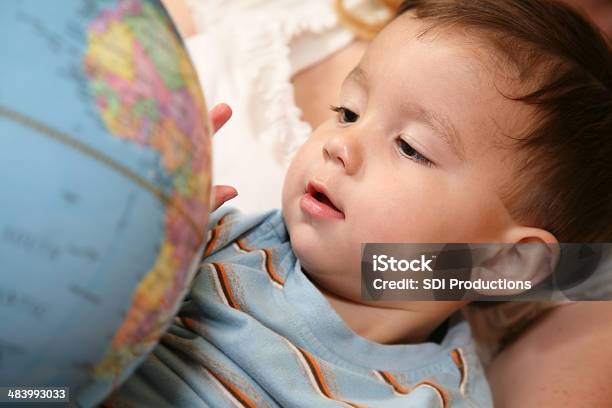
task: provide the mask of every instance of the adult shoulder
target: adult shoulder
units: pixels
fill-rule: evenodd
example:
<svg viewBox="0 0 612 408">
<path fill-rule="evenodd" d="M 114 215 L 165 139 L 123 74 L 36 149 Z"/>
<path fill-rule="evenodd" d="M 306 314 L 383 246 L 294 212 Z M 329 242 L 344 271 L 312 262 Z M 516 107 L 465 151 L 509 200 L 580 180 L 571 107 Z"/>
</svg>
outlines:
<svg viewBox="0 0 612 408">
<path fill-rule="evenodd" d="M 493 360 L 486 371 L 491 385 L 496 407 L 506 408 L 553 407 L 563 406 L 584 407 L 607 406 L 612 399 L 612 385 L 608 376 L 612 371 L 612 302 L 578 302 L 554 308 L 539 318 Z"/>
</svg>

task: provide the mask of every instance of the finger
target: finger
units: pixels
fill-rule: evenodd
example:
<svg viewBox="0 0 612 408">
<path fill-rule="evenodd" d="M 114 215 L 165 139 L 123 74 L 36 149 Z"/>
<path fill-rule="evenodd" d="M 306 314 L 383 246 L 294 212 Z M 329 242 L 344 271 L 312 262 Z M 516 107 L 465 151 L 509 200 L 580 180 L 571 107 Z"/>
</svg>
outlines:
<svg viewBox="0 0 612 408">
<path fill-rule="evenodd" d="M 213 132 L 217 132 L 230 118 L 232 115 L 232 111 L 229 105 L 221 103 L 212 108 L 210 114 L 213 127 Z"/>
<path fill-rule="evenodd" d="M 213 186 L 213 190 L 212 192 L 213 196 L 212 205 L 212 211 L 217 209 L 226 202 L 236 197 L 238 193 L 236 189 L 230 186 L 221 185 L 219 186 Z"/>
<path fill-rule="evenodd" d="M 212 208 L 213 211 L 217 209 L 227 201 L 237 196 L 237 191 L 233 187 L 227 186 L 213 186 L 213 204 Z"/>
</svg>

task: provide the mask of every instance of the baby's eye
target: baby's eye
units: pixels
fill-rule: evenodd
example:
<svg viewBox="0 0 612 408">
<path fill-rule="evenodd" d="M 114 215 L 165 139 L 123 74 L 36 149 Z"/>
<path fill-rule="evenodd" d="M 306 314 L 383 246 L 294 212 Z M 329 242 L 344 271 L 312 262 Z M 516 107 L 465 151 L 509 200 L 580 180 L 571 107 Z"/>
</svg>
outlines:
<svg viewBox="0 0 612 408">
<path fill-rule="evenodd" d="M 330 106 L 331 110 L 338 113 L 338 121 L 341 123 L 352 123 L 357 121 L 359 117 L 359 115 L 352 111 L 344 107 L 336 106 Z"/>
<path fill-rule="evenodd" d="M 401 154 L 414 161 L 420 163 L 429 167 L 434 164 L 427 158 L 421 154 L 416 150 L 407 142 L 402 138 L 398 136 L 396 139 L 396 143 L 399 149 Z"/>
</svg>

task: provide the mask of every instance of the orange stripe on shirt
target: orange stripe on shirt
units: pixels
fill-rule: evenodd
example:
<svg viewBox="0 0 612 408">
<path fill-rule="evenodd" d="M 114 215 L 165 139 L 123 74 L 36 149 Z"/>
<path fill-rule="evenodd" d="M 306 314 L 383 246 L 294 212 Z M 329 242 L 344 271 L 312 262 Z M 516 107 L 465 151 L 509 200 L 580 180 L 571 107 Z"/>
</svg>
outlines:
<svg viewBox="0 0 612 408">
<path fill-rule="evenodd" d="M 221 287 L 224 294 L 229 305 L 234 309 L 241 310 L 239 305 L 234 295 L 227 273 L 223 264 L 214 262 L 216 263 L 212 263 L 218 276 Z"/>
<path fill-rule="evenodd" d="M 432 388 L 437 392 L 441 399 L 443 404 L 443 408 L 447 408 L 448 406 L 449 401 L 449 397 L 446 391 L 439 385 L 430 381 L 425 380 L 420 382 L 416 385 L 413 387 L 416 388 L 420 386 L 428 386 Z"/>
<path fill-rule="evenodd" d="M 304 357 L 310 369 L 321 392 L 329 399 L 345 403 L 351 407 L 355 408 L 359 408 L 359 406 L 353 403 L 336 398 L 331 391 L 323 374 L 319 364 L 316 360 L 311 354 L 299 347 L 296 347 Z"/>
<path fill-rule="evenodd" d="M 378 371 L 386 382 L 393 387 L 393 388 L 397 393 L 402 394 L 407 394 L 409 393 L 409 389 L 401 385 L 394 376 L 390 373 L 386 371 Z"/>
<path fill-rule="evenodd" d="M 463 387 L 466 377 L 466 367 L 460 349 L 455 349 L 451 351 L 451 357 L 453 361 L 457 367 L 460 373 L 460 388 Z"/>
<path fill-rule="evenodd" d="M 261 250 L 263 251 L 265 259 L 265 265 L 266 271 L 271 279 L 275 282 L 284 287 L 284 280 L 276 271 L 273 262 L 273 253 L 272 249 L 268 248 L 262 248 Z M 245 239 L 240 239 L 236 241 L 236 243 L 240 249 L 247 252 L 251 252 L 257 250 L 250 247 L 246 244 Z"/>
<path fill-rule="evenodd" d="M 253 250 L 245 243 L 245 239 L 237 239 L 236 242 L 240 249 L 247 252 L 251 252 Z"/>
<path fill-rule="evenodd" d="M 204 368 L 218 381 L 222 384 L 233 397 L 246 407 L 251 408 L 257 408 L 256 403 L 245 393 L 237 387 L 237 386 L 213 371 L 206 367 Z"/>
<path fill-rule="evenodd" d="M 211 233 L 211 238 L 209 242 L 207 243 L 206 248 L 204 253 L 204 257 L 206 257 L 210 255 L 214 249 L 220 235 L 222 226 L 226 219 L 227 215 L 225 215 L 219 220 L 217 224 L 213 229 Z"/>
<path fill-rule="evenodd" d="M 265 248 L 263 250 L 266 256 L 266 269 L 271 279 L 282 286 L 285 284 L 284 279 L 277 274 L 274 267 L 273 262 L 273 253 L 271 249 Z"/>
</svg>

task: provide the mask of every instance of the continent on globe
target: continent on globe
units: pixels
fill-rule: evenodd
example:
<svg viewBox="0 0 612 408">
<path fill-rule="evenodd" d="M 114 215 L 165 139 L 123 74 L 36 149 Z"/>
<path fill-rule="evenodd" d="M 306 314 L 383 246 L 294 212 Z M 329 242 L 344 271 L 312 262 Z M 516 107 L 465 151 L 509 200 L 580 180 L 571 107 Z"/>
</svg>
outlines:
<svg viewBox="0 0 612 408">
<path fill-rule="evenodd" d="M 166 236 L 155 265 L 136 289 L 134 301 L 123 324 L 114 339 L 108 355 L 96 369 L 98 375 L 117 375 L 125 364 L 123 360 L 150 348 L 150 343 L 157 341 L 168 318 L 168 306 L 175 302 L 184 286 L 185 277 L 175 271 L 186 273 L 193 260 L 193 249 L 201 244 L 203 236 L 202 225 L 194 221 L 206 218 L 208 207 L 202 187 L 210 185 L 208 155 L 191 153 L 202 144 L 193 137 L 201 138 L 204 133 L 203 111 L 205 110 L 200 88 L 185 50 L 162 11 L 153 3 L 126 0 L 114 9 L 105 11 L 91 22 L 88 33 L 88 48 L 84 58 L 84 66 L 99 112 L 111 134 L 137 144 L 152 147 L 161 154 L 164 169 L 172 176 L 171 195 L 162 197 L 168 202 L 166 217 Z"/>
<path fill-rule="evenodd" d="M 51 2 L 25 0 L 0 4 L 0 50 L 3 56 L 0 79 L 0 173 L 9 175 L 0 195 L 0 268 L 7 277 L 0 284 L 0 319 L 10 330 L 0 328 L 0 383 L 10 385 L 71 386 L 71 396 L 84 406 L 95 405 L 135 370 L 139 362 L 152 350 L 175 314 L 191 280 L 205 237 L 209 209 L 211 132 L 204 101 L 194 68 L 173 23 L 158 0 L 65 0 L 60 8 Z"/>
</svg>

